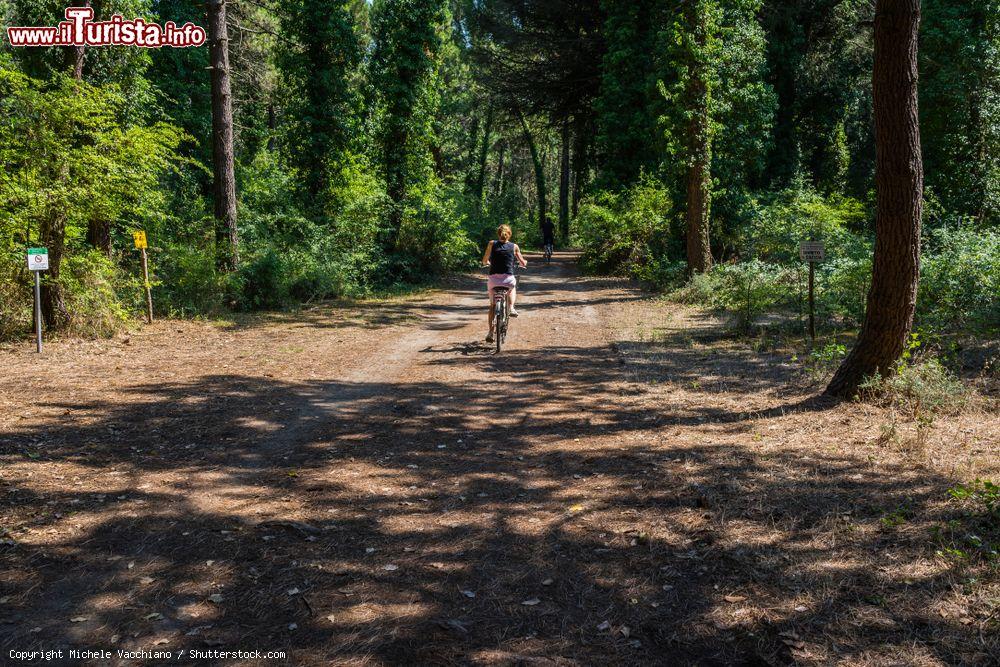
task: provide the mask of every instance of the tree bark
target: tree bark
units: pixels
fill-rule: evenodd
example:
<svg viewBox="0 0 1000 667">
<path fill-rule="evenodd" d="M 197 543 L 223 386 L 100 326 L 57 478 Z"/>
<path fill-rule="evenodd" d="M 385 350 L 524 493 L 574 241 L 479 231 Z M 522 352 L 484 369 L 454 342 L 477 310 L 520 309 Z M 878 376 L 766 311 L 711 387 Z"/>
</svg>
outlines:
<svg viewBox="0 0 1000 667">
<path fill-rule="evenodd" d="M 700 53 L 693 53 L 690 60 L 686 96 L 691 114 L 688 130 L 688 145 L 686 187 L 686 200 L 687 256 L 689 273 L 704 273 L 711 269 L 712 261 L 710 244 L 711 176 L 712 143 L 710 121 L 710 93 L 705 71 L 704 56 Z M 700 9 L 700 3 L 690 1 L 688 5 L 687 18 L 694 37 L 695 46 L 699 51 L 707 47 L 708 15 Z"/>
<path fill-rule="evenodd" d="M 494 114 L 494 106 L 492 102 L 488 106 L 485 122 L 484 134 L 478 157 L 478 170 L 474 186 L 474 192 L 476 199 L 476 206 L 478 211 L 482 207 L 488 157 L 492 139 L 492 129 Z"/>
<path fill-rule="evenodd" d="M 386 252 L 391 253 L 395 251 L 399 233 L 403 224 L 407 191 L 406 149 L 409 139 L 409 135 L 404 125 L 405 121 L 398 118 L 393 118 L 385 147 L 386 190 L 390 203 L 388 228 L 384 232 L 383 240 L 381 244 Z"/>
<path fill-rule="evenodd" d="M 67 47 L 67 55 L 68 67 L 72 69 L 74 79 L 78 81 L 82 80 L 84 68 L 86 49 L 85 45 Z M 82 2 L 76 2 L 71 5 L 73 7 L 91 7 L 91 0 L 85 0 Z"/>
<path fill-rule="evenodd" d="M 41 298 L 41 308 L 43 319 L 48 329 L 56 330 L 64 328 L 69 324 L 70 314 L 65 302 L 64 293 L 60 281 L 61 263 L 65 248 L 65 222 L 64 214 L 61 210 L 49 209 L 40 224 L 39 234 L 42 246 L 47 248 L 49 257 L 49 270 L 42 275 Z"/>
<path fill-rule="evenodd" d="M 108 220 L 97 217 L 92 217 L 88 222 L 87 236 L 86 237 L 88 244 L 94 248 L 101 251 L 104 255 L 110 257 L 112 253 L 111 228 L 111 224 Z"/>
<path fill-rule="evenodd" d="M 214 202 L 217 263 L 220 269 L 230 271 L 235 269 L 239 262 L 239 249 L 237 223 L 237 205 L 234 160 L 234 145 L 232 103 L 228 45 L 229 41 L 226 17 L 226 0 L 208 0 L 209 47 L 211 64 L 214 188 Z"/>
<path fill-rule="evenodd" d="M 589 168 L 588 161 L 588 147 L 586 126 L 577 118 L 574 124 L 574 143 L 572 154 L 573 187 L 572 196 L 572 215 L 574 219 L 578 216 L 580 203 L 584 190 L 587 185 L 587 176 Z"/>
<path fill-rule="evenodd" d="M 570 131 L 568 119 L 563 121 L 561 141 L 561 154 L 559 204 L 560 208 L 559 219 L 559 228 L 564 242 L 568 242 L 570 230 Z"/>
<path fill-rule="evenodd" d="M 497 166 L 492 189 L 492 195 L 494 199 L 498 198 L 503 194 L 504 186 L 505 167 L 507 143 L 505 139 L 500 141 L 497 162 Z"/>
<path fill-rule="evenodd" d="M 111 230 L 109 221 L 97 218 L 93 218 L 88 221 L 88 228 L 86 237 L 88 244 L 97 249 L 107 256 L 111 256 Z M 67 47 L 67 57 L 68 65 L 72 70 L 74 79 L 79 82 L 83 79 L 85 63 L 86 45 Z M 86 0 L 72 4 L 75 7 L 91 7 L 91 0 Z"/>
<path fill-rule="evenodd" d="M 520 120 L 526 141 L 528 145 L 534 168 L 538 202 L 538 224 L 540 228 L 545 222 L 547 211 L 547 194 L 543 163 L 539 155 L 535 141 L 525 120 L 523 115 L 519 114 Z"/>
<path fill-rule="evenodd" d="M 906 345 L 912 326 L 919 280 L 920 244 L 923 184 L 923 172 L 918 115 L 918 31 L 920 20 L 920 0 L 878 0 L 876 4 L 873 85 L 874 121 L 876 148 L 876 183 L 877 203 L 876 236 L 871 287 L 868 294 L 866 314 L 858 341 L 835 375 L 826 391 L 829 395 L 853 397 L 864 378 L 892 373 Z"/>
</svg>

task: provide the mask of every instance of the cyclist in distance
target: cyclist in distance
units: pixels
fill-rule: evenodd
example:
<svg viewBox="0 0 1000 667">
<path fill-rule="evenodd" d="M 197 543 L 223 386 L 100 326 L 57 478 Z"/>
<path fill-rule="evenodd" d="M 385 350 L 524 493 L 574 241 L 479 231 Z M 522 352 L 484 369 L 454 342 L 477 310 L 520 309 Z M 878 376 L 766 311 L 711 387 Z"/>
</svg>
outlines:
<svg viewBox="0 0 1000 667">
<path fill-rule="evenodd" d="M 490 269 L 488 285 L 488 292 L 490 300 L 489 321 L 489 333 L 487 337 L 487 342 L 494 342 L 493 322 L 495 314 L 494 289 L 498 287 L 508 288 L 509 315 L 516 318 L 519 314 L 515 309 L 517 284 L 515 274 L 515 265 L 519 264 L 522 268 L 526 268 L 527 264 L 517 244 L 511 243 L 512 233 L 511 227 L 507 225 L 501 225 L 497 231 L 498 239 L 490 241 L 486 249 L 483 259 L 483 266 Z"/>
<path fill-rule="evenodd" d="M 550 216 L 546 216 L 544 223 L 541 225 L 541 229 L 543 236 L 543 240 L 544 250 L 547 258 L 551 256 L 554 251 L 555 235 L 555 226 Z"/>
</svg>

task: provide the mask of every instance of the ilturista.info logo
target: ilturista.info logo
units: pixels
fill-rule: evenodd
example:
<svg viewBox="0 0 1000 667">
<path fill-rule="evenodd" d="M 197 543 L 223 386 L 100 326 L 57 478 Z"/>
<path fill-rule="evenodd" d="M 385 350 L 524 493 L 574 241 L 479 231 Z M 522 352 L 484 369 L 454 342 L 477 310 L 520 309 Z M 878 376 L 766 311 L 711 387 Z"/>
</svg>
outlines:
<svg viewBox="0 0 1000 667">
<path fill-rule="evenodd" d="M 146 21 L 142 18 L 126 19 L 117 14 L 107 21 L 93 21 L 95 11 L 90 7 L 70 7 L 65 10 L 66 20 L 53 27 L 12 26 L 7 28 L 8 39 L 12 47 L 93 46 L 136 46 L 146 48 L 159 48 L 166 47 L 179 48 L 202 46 L 206 40 L 206 30 L 189 22 L 179 27 L 171 20 L 162 25 Z"/>
</svg>

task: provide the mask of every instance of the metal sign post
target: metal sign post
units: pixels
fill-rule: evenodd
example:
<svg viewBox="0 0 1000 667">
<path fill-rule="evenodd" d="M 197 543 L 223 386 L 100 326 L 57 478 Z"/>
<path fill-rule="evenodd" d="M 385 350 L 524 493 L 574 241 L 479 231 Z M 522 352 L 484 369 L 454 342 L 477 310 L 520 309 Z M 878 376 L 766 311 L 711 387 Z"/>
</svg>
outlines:
<svg viewBox="0 0 1000 667">
<path fill-rule="evenodd" d="M 811 339 L 814 343 L 816 339 L 815 316 L 815 263 L 819 261 L 823 261 L 825 257 L 825 247 L 823 242 L 811 241 L 803 241 L 800 245 L 800 259 L 809 263 L 809 281 L 808 296 L 809 318 L 809 333 Z"/>
<path fill-rule="evenodd" d="M 153 310 L 151 292 L 151 286 L 148 274 L 147 239 L 144 231 L 135 231 L 133 234 L 135 248 L 141 250 L 143 279 L 145 288 L 147 312 L 147 323 L 151 324 L 153 321 Z"/>
<path fill-rule="evenodd" d="M 48 270 L 49 266 L 48 253 L 46 248 L 29 248 L 27 251 L 27 262 L 28 268 L 34 275 L 34 317 L 36 344 L 36 353 L 42 353 L 42 330 L 41 297 L 40 287 L 41 283 L 40 276 L 42 271 Z"/>
</svg>

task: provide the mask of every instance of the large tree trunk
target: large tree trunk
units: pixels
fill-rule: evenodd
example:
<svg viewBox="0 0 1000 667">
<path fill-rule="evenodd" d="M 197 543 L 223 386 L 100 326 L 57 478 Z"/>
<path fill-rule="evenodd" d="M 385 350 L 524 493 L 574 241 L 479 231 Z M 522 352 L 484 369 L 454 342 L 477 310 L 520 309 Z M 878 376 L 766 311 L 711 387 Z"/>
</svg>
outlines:
<svg viewBox="0 0 1000 667">
<path fill-rule="evenodd" d="M 47 248 L 49 257 L 49 270 L 42 275 L 41 300 L 41 308 L 43 319 L 48 329 L 56 330 L 65 328 L 71 319 L 65 300 L 60 278 L 61 265 L 65 247 L 65 220 L 62 210 L 49 209 L 40 224 L 40 240 L 43 247 Z"/>
<path fill-rule="evenodd" d="M 497 166 L 492 189 L 492 198 L 497 199 L 503 194 L 504 188 L 505 165 L 507 156 L 506 154 L 507 144 L 506 140 L 501 140 L 499 146 L 497 161 Z"/>
<path fill-rule="evenodd" d="M 686 96 L 691 114 L 688 130 L 688 145 L 686 187 L 686 214 L 688 270 L 691 274 L 708 272 L 712 265 L 709 231 L 711 204 L 711 160 L 712 152 L 709 104 L 710 94 L 704 70 L 705 65 L 701 54 L 692 54 L 689 69 Z M 703 50 L 707 44 L 708 18 L 698 2 L 689 1 L 687 12 L 687 19 L 698 49 Z"/>
<path fill-rule="evenodd" d="M 405 204 L 407 193 L 406 148 L 409 137 L 404 125 L 408 118 L 401 120 L 397 118 L 392 120 L 392 126 L 388 133 L 385 147 L 386 191 L 390 201 L 389 220 L 388 228 L 384 232 L 381 244 L 385 251 L 390 253 L 395 251 L 399 234 L 404 220 Z"/>
<path fill-rule="evenodd" d="M 588 134 L 585 124 L 576 118 L 574 129 L 574 143 L 572 154 L 573 187 L 572 192 L 572 215 L 574 219 L 578 216 L 580 203 L 586 186 L 589 169 L 588 160 Z"/>
<path fill-rule="evenodd" d="M 520 120 L 526 141 L 528 145 L 534 168 L 538 202 L 538 224 L 540 228 L 545 222 L 547 212 L 547 192 L 544 171 L 544 165 L 539 155 L 535 141 L 523 116 L 519 114 Z"/>
<path fill-rule="evenodd" d="M 474 186 L 474 194 L 476 198 L 476 204 L 477 210 L 482 208 L 488 157 L 492 139 L 492 129 L 494 114 L 494 106 L 492 102 L 488 106 L 485 122 L 484 134 L 478 157 L 478 170 Z"/>
<path fill-rule="evenodd" d="M 105 255 L 110 257 L 112 252 L 111 229 L 110 221 L 104 218 L 97 216 L 93 216 L 88 222 L 88 228 L 86 237 L 88 244 L 94 248 L 99 250 Z"/>
<path fill-rule="evenodd" d="M 107 256 L 111 256 L 111 230 L 109 221 L 98 216 L 95 216 L 88 221 L 88 228 L 86 238 L 88 243 L 93 247 L 99 250 Z M 76 81 L 82 81 L 84 73 L 86 45 L 67 47 L 67 55 L 68 67 L 72 69 L 73 76 Z M 85 0 L 73 4 L 74 7 L 91 7 L 91 0 Z"/>
<path fill-rule="evenodd" d="M 878 0 L 876 5 L 873 91 L 876 158 L 877 219 L 872 280 L 864 323 L 857 343 L 830 383 L 826 393 L 843 397 L 855 396 L 861 382 L 868 376 L 891 374 L 905 347 L 912 325 L 919 279 L 920 232 L 922 209 L 923 172 L 918 117 L 918 72 L 917 59 L 920 0 Z"/>
<path fill-rule="evenodd" d="M 208 0 L 209 44 L 211 67 L 214 187 L 214 208 L 216 224 L 217 263 L 222 270 L 234 270 L 239 262 L 238 245 L 236 186 L 235 182 L 233 121 L 226 14 L 226 0 Z"/>
<path fill-rule="evenodd" d="M 66 53 L 68 66 L 72 71 L 74 79 L 78 81 L 82 80 L 84 68 L 86 49 L 85 45 L 67 47 Z M 76 1 L 70 6 L 75 7 L 91 7 L 91 0 L 85 0 L 82 2 Z"/>
<path fill-rule="evenodd" d="M 570 134 L 569 121 L 565 120 L 562 127 L 559 202 L 560 209 L 559 214 L 559 227 L 564 242 L 568 242 L 570 230 Z"/>
</svg>

